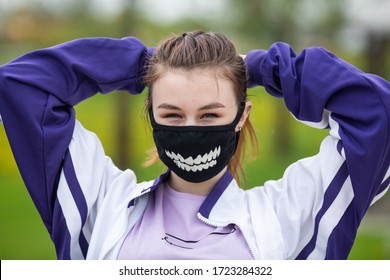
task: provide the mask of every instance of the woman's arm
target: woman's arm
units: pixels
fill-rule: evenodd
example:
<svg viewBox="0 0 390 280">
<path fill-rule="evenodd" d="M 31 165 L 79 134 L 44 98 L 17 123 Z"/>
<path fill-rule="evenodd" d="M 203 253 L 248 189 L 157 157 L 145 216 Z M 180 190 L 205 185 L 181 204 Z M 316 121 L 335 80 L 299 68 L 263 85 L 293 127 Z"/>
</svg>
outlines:
<svg viewBox="0 0 390 280">
<path fill-rule="evenodd" d="M 91 154 L 90 158 L 84 159 L 97 167 L 97 154 L 104 162 L 103 151 L 99 141 L 75 123 L 75 115 L 73 106 L 98 92 L 105 93 L 118 89 L 140 94 L 144 87 L 141 78 L 148 55 L 148 50 L 141 42 L 134 38 L 115 39 L 105 38 L 87 38 L 73 41 L 49 48 L 31 52 L 0 67 L 0 115 L 20 172 L 30 194 L 52 238 L 64 243 L 66 232 L 59 232 L 61 220 L 54 218 L 65 215 L 63 207 L 59 205 L 57 194 L 58 182 L 65 171 L 65 181 L 75 183 L 71 191 L 84 224 L 89 209 L 87 209 L 92 202 L 76 194 L 79 183 L 72 179 L 85 180 L 86 173 L 80 178 L 75 177 L 77 171 L 72 161 L 72 150 Z M 103 168 L 91 178 L 97 181 L 97 177 L 110 176 L 102 174 Z M 67 149 L 72 140 L 79 142 L 71 150 Z M 80 166 L 86 170 L 91 168 Z"/>
<path fill-rule="evenodd" d="M 271 95 L 284 98 L 287 107 L 297 120 L 318 128 L 330 128 L 330 136 L 323 141 L 320 152 L 317 156 L 299 162 L 289 167 L 281 180 L 267 184 L 272 187 L 266 190 L 273 199 L 280 198 L 275 207 L 281 217 L 282 223 L 289 224 L 290 233 L 285 232 L 285 237 L 289 244 L 295 244 L 287 254 L 294 258 L 344 258 L 348 255 L 360 222 L 367 210 L 374 200 L 384 194 L 389 185 L 389 173 L 390 157 L 389 140 L 390 84 L 380 77 L 362 72 L 324 49 L 315 47 L 306 49 L 297 55 L 286 43 L 276 43 L 267 51 L 258 50 L 248 53 L 246 60 L 250 75 L 249 85 L 263 85 Z"/>
</svg>

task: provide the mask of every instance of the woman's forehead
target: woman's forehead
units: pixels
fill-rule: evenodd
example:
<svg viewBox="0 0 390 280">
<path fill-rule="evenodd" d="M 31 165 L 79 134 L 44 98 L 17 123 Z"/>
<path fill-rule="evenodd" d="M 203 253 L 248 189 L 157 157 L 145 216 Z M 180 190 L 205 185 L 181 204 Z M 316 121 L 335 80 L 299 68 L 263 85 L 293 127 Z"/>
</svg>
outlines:
<svg viewBox="0 0 390 280">
<path fill-rule="evenodd" d="M 157 103 L 165 103 L 176 104 L 192 102 L 195 104 L 217 102 L 228 105 L 235 102 L 236 98 L 235 99 L 234 89 L 231 81 L 227 79 L 215 75 L 214 71 L 210 70 L 174 71 L 170 70 L 163 74 L 153 85 L 153 103 L 157 105 Z"/>
</svg>

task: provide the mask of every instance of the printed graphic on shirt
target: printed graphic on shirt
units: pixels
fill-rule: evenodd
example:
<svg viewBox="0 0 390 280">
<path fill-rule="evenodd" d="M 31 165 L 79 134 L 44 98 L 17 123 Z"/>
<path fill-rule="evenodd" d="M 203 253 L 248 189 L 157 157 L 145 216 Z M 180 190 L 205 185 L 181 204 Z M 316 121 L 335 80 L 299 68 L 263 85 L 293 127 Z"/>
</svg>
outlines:
<svg viewBox="0 0 390 280">
<path fill-rule="evenodd" d="M 171 152 L 166 150 L 165 152 L 168 157 L 172 159 L 177 166 L 183 170 L 195 172 L 198 171 L 202 171 L 203 169 L 207 169 L 210 167 L 212 167 L 217 164 L 217 159 L 219 156 L 221 151 L 221 147 L 219 146 L 218 146 L 202 156 L 200 154 L 193 158 L 192 156 L 188 157 L 189 158 L 184 159 L 184 157 L 178 153 L 176 155 L 175 153 L 171 151 Z"/>
<path fill-rule="evenodd" d="M 171 234 L 167 233 L 165 233 L 165 237 L 161 238 L 161 240 L 166 241 L 169 245 L 177 247 L 184 249 L 194 249 L 202 245 L 199 243 L 208 238 L 213 237 L 224 236 L 232 234 L 236 231 L 236 227 L 234 225 L 230 225 L 224 228 L 217 228 L 212 232 L 202 238 L 198 240 L 187 240 L 183 239 Z M 217 240 L 210 240 L 210 242 L 214 242 Z"/>
</svg>

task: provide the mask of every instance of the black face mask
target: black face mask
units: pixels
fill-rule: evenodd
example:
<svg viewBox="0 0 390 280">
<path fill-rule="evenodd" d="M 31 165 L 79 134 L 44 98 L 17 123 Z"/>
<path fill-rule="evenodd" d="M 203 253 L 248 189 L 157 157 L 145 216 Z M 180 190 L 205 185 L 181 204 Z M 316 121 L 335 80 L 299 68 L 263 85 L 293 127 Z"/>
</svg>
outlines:
<svg viewBox="0 0 390 280">
<path fill-rule="evenodd" d="M 150 117 L 153 130 L 153 135 L 159 156 L 163 163 L 172 171 L 185 181 L 196 183 L 208 180 L 220 173 L 227 165 L 234 154 L 236 150 L 239 138 L 239 131 L 235 133 L 235 128 L 240 120 L 245 108 L 244 101 L 240 106 L 239 110 L 235 119 L 231 124 L 216 126 L 173 126 L 156 124 L 152 111 L 150 111 Z"/>
</svg>

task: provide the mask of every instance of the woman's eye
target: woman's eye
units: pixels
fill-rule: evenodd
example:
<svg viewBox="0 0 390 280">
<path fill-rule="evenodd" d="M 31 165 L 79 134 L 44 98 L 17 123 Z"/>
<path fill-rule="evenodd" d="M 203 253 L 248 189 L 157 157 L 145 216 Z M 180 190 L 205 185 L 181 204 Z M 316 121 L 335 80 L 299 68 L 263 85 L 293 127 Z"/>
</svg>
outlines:
<svg viewBox="0 0 390 280">
<path fill-rule="evenodd" d="M 211 113 L 205 113 L 207 114 L 203 114 L 202 117 L 203 118 L 209 119 L 212 118 L 217 118 L 218 117 L 217 114 Z"/>
<path fill-rule="evenodd" d="M 175 119 L 180 118 L 182 117 L 178 114 L 172 113 L 165 115 L 165 118 L 170 118 Z"/>
</svg>

